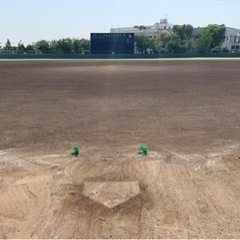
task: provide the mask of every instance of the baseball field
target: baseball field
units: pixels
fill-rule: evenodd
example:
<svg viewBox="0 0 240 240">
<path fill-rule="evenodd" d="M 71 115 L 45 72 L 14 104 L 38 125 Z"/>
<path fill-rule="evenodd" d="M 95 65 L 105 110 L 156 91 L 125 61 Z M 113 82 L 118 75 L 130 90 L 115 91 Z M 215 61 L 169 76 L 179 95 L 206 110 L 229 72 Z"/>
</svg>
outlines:
<svg viewBox="0 0 240 240">
<path fill-rule="evenodd" d="M 240 59 L 194 59 L 182 60 L 116 60 L 0 61 L 0 238 L 240 238 L 240 64 Z M 139 154 L 136 148 L 139 143 L 146 143 L 149 151 L 146 156 Z M 72 147 L 75 143 L 80 146 L 80 154 L 76 156 L 72 155 Z"/>
</svg>

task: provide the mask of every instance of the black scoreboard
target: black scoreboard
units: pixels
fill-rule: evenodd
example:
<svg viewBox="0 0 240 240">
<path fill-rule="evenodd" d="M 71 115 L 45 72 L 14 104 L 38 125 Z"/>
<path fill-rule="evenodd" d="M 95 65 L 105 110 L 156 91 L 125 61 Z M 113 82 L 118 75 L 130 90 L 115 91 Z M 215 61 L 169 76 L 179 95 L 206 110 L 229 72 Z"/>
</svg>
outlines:
<svg viewBox="0 0 240 240">
<path fill-rule="evenodd" d="M 134 54 L 134 33 L 91 33 L 91 53 L 94 54 Z"/>
</svg>

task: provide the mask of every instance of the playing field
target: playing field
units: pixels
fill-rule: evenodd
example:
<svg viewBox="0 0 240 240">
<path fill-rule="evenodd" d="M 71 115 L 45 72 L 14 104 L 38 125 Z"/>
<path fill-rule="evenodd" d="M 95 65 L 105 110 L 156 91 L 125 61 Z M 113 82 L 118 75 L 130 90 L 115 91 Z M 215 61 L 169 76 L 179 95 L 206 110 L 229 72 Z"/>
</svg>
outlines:
<svg viewBox="0 0 240 240">
<path fill-rule="evenodd" d="M 240 238 L 240 64 L 240 60 L 208 60 L 116 61 L 112 60 L 50 61 L 0 61 L 0 232 L 0 238 Z M 121 199 L 121 203 L 113 208 L 109 208 L 83 194 L 90 183 L 129 183 L 138 183 L 141 192 L 128 200 L 124 188 L 119 190 L 119 195 L 110 188 L 99 189 L 100 198 L 107 202 Z M 146 143 L 149 147 L 149 155 L 143 156 L 138 154 L 136 148 L 139 143 Z M 71 148 L 74 143 L 81 147 L 81 154 L 77 158 L 71 155 Z"/>
</svg>

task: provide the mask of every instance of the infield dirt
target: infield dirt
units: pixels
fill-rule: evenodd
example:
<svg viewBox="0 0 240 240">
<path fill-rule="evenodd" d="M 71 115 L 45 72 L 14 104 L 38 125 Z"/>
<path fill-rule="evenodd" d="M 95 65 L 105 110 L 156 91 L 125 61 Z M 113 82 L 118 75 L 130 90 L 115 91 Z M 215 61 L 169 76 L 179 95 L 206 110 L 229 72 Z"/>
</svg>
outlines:
<svg viewBox="0 0 240 240">
<path fill-rule="evenodd" d="M 240 79 L 240 60 L 142 61 L 95 61 L 0 62 L 0 238 L 240 238 Z M 110 208 L 84 195 L 84 190 L 89 195 L 94 194 L 94 184 L 99 187 L 106 183 L 107 188 L 100 192 L 103 199 L 108 198 L 111 182 L 115 185 L 114 195 L 118 186 L 123 198 L 127 193 L 126 182 L 130 182 L 135 194 L 130 190 L 132 198 L 121 201 L 117 206 Z M 136 146 L 143 142 L 149 145 L 149 154 L 145 157 L 137 153 Z M 80 144 L 81 153 L 77 158 L 71 155 L 72 144 Z M 91 185 L 91 191 L 83 188 Z"/>
</svg>

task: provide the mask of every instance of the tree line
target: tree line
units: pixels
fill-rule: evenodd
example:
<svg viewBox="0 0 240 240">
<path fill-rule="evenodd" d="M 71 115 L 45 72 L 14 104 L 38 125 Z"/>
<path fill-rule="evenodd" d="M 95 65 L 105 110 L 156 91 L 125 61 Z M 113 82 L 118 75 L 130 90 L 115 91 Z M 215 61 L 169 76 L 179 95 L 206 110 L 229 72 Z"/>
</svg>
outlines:
<svg viewBox="0 0 240 240">
<path fill-rule="evenodd" d="M 207 51 L 216 52 L 223 51 L 227 52 L 228 50 L 221 47 L 225 39 L 225 35 L 226 29 L 224 25 L 211 24 L 204 28 L 194 29 L 192 25 L 187 25 L 175 25 L 172 30 L 172 32 L 165 30 L 160 31 L 156 37 L 149 37 L 142 35 L 135 36 L 135 48 L 138 53 L 166 53 L 177 52 L 181 53 L 188 52 L 209 52 Z M 8 51 L 34 53 L 43 53 L 66 54 L 86 54 L 90 53 L 91 45 L 90 40 L 84 38 L 80 39 L 62 38 L 63 39 L 49 41 L 45 40 L 40 40 L 35 43 L 25 45 L 20 41 L 17 46 L 12 46 L 10 40 L 8 39 L 5 45 L 2 49 Z"/>
<path fill-rule="evenodd" d="M 63 39 L 49 41 L 45 40 L 40 40 L 35 43 L 29 44 L 25 46 L 21 41 L 18 44 L 18 46 L 12 46 L 12 45 L 9 39 L 7 39 L 7 41 L 5 45 L 2 49 L 6 51 L 22 52 L 31 53 L 44 53 L 65 54 L 79 54 L 79 53 L 83 54 L 90 53 L 90 40 L 84 38 L 80 39 L 62 38 Z"/>
<path fill-rule="evenodd" d="M 140 53 L 150 53 L 148 52 L 157 53 L 162 53 L 177 52 L 181 53 L 188 52 L 206 52 L 210 51 L 215 52 L 223 51 L 227 52 L 228 50 L 221 47 L 225 39 L 225 35 L 226 29 L 224 25 L 211 24 L 204 28 L 199 28 L 194 30 L 193 26 L 183 24 L 185 25 L 175 25 L 173 28 L 171 33 L 166 30 L 160 31 L 158 35 L 154 37 L 149 37 L 141 35 L 135 37 L 135 42 L 136 50 Z"/>
</svg>

